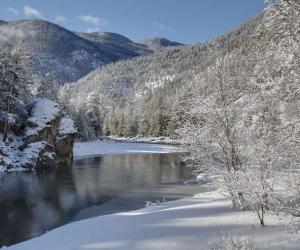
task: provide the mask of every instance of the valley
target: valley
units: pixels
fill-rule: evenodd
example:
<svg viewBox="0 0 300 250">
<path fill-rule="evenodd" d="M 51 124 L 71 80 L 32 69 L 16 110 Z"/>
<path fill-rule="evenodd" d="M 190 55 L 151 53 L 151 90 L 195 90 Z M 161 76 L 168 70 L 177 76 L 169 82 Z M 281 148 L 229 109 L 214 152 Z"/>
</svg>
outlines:
<svg viewBox="0 0 300 250">
<path fill-rule="evenodd" d="M 299 249 L 300 241 L 300 181 L 299 156 L 300 142 L 300 2 L 296 0 L 214 2 L 189 0 L 189 4 L 182 1 L 121 1 L 114 0 L 92 1 L 84 4 L 76 0 L 66 10 L 66 0 L 37 4 L 35 9 L 31 4 L 14 6 L 3 0 L 0 6 L 0 29 L 0 248 L 16 250 L 133 249 L 189 249 L 220 250 Z M 63 5 L 64 15 L 58 12 L 58 3 Z"/>
</svg>

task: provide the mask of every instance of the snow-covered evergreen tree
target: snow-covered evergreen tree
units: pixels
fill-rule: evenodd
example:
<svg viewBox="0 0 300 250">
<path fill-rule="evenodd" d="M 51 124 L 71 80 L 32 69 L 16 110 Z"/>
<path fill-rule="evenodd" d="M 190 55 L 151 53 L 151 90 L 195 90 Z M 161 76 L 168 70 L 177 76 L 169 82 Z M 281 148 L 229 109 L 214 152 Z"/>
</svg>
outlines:
<svg viewBox="0 0 300 250">
<path fill-rule="evenodd" d="M 44 98 L 55 101 L 57 101 L 57 96 L 59 87 L 58 84 L 55 79 L 56 79 L 55 76 L 54 72 L 48 72 L 44 78 L 41 81 L 37 89 L 36 94 L 37 97 Z"/>
<path fill-rule="evenodd" d="M 2 54 L 0 57 L 0 108 L 5 114 L 5 122 L 3 136 L 3 141 L 6 141 L 9 130 L 9 113 L 20 113 L 20 114 L 24 113 L 24 106 L 23 108 L 24 101 L 27 101 L 30 96 L 30 93 L 28 89 L 29 85 L 31 82 L 28 71 L 26 69 L 26 58 L 22 51 L 21 47 L 17 47 L 9 54 Z"/>
</svg>

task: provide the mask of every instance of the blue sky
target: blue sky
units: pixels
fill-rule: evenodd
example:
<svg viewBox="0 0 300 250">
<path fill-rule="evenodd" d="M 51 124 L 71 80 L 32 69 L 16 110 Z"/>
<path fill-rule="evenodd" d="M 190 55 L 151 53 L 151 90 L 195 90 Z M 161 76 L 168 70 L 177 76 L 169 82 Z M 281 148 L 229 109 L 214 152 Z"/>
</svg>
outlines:
<svg viewBox="0 0 300 250">
<path fill-rule="evenodd" d="M 172 40 L 188 44 L 206 41 L 231 29 L 259 13 L 264 7 L 264 0 L 46 0 L 0 0 L 0 19 L 9 20 L 35 18 L 42 18 L 59 24 L 69 29 L 76 31 L 108 31 L 122 34 L 135 41 L 156 36 L 165 37 Z"/>
</svg>

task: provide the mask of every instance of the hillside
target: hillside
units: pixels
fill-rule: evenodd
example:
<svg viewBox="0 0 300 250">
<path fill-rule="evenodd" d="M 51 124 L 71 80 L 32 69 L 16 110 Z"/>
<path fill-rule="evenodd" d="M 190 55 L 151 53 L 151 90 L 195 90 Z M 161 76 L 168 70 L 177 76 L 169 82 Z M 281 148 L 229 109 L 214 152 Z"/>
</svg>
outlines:
<svg viewBox="0 0 300 250">
<path fill-rule="evenodd" d="M 26 20 L 22 21 L 9 22 L 0 26 L 0 41 L 1 47 L 10 50 L 14 47 L 19 45 L 22 47 L 23 53 L 30 57 L 30 67 L 36 78 L 43 77 L 47 72 L 54 71 L 57 79 L 60 83 L 68 81 L 74 81 L 92 70 L 110 61 L 106 54 L 101 52 L 97 46 L 90 42 L 59 26 L 46 21 L 38 20 Z"/>
<path fill-rule="evenodd" d="M 122 35 L 111 33 L 75 33 L 55 24 L 42 20 L 21 20 L 17 21 L 9 22 L 0 21 L 0 46 L 4 51 L 8 51 L 17 46 L 21 46 L 24 54 L 28 55 L 30 69 L 34 76 L 36 82 L 40 81 L 48 72 L 54 72 L 55 78 L 58 83 L 73 82 L 84 76 L 93 70 L 106 64 L 120 60 L 134 57 L 152 52 L 152 50 L 145 45 L 135 43 Z"/>
<path fill-rule="evenodd" d="M 103 48 L 105 51 L 114 61 L 122 59 L 126 59 L 141 55 L 150 53 L 152 51 L 148 47 L 142 44 L 135 43 L 126 37 L 119 34 L 106 32 L 96 33 L 76 33 L 85 39 L 90 41 L 99 46 L 99 48 Z"/>
<path fill-rule="evenodd" d="M 188 86 L 202 70 L 215 63 L 217 59 L 247 45 L 250 36 L 254 34 L 256 28 L 264 17 L 260 15 L 244 24 L 238 28 L 206 43 L 186 46 L 169 47 L 151 54 L 111 64 L 96 70 L 79 80 L 76 84 L 66 85 L 61 91 L 61 99 L 69 108 L 81 132 L 82 138 L 93 138 L 103 135 L 134 136 L 175 136 L 175 131 L 182 122 L 185 99 L 189 95 Z"/>
<path fill-rule="evenodd" d="M 212 80 L 203 83 L 201 79 L 208 79 L 207 74 L 212 71 L 218 72 L 218 65 L 224 60 L 228 61 L 224 70 L 233 74 L 232 79 L 242 92 L 247 95 L 246 88 L 255 88 L 250 84 L 254 80 L 250 77 L 256 69 L 264 64 L 271 68 L 273 63 L 278 66 L 283 63 L 278 58 L 278 50 L 282 53 L 281 58 L 290 57 L 292 52 L 282 48 L 277 39 L 282 39 L 282 24 L 277 19 L 287 22 L 286 28 L 293 23 L 293 15 L 275 18 L 271 8 L 255 18 L 235 29 L 206 43 L 189 46 L 178 46 L 174 48 L 170 47 L 152 54 L 108 65 L 92 72 L 81 79 L 75 84 L 66 86 L 61 91 L 61 99 L 69 108 L 81 131 L 81 137 L 86 138 L 93 138 L 103 135 L 134 136 L 163 136 L 176 137 L 175 131 L 182 126 L 190 107 L 189 99 L 195 96 L 195 90 L 210 84 Z M 288 31 L 284 35 L 289 37 L 281 41 L 298 44 L 299 35 L 290 35 Z M 282 76 L 286 83 L 290 82 L 286 74 Z M 289 61 L 290 69 L 292 64 L 297 65 L 294 61 Z"/>
</svg>

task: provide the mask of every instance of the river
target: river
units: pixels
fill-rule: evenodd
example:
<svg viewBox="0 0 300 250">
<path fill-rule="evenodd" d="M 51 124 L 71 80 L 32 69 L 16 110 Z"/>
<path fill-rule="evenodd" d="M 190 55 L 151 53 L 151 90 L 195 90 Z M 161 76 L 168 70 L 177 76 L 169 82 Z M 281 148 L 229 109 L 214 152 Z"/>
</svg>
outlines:
<svg viewBox="0 0 300 250">
<path fill-rule="evenodd" d="M 163 154 L 153 153 L 144 154 L 132 153 L 130 154 L 117 154 L 77 158 L 70 167 L 45 170 L 34 172 L 12 172 L 0 175 L 0 246 L 8 246 L 40 235 L 54 228 L 73 221 L 106 214 L 132 210 L 143 207 L 146 201 L 159 201 L 176 199 L 199 192 L 199 186 L 186 185 L 182 183 L 192 177 L 192 171 L 178 163 L 178 154 L 174 153 Z"/>
</svg>

